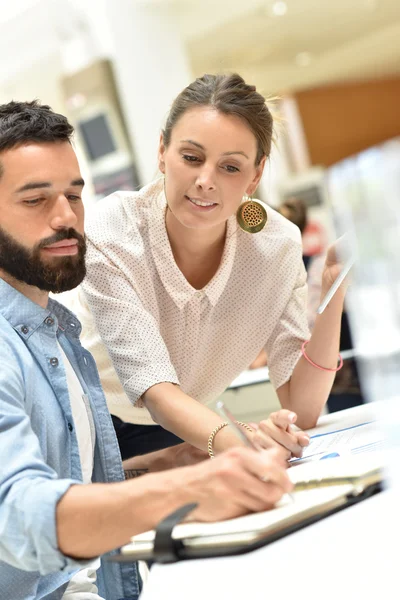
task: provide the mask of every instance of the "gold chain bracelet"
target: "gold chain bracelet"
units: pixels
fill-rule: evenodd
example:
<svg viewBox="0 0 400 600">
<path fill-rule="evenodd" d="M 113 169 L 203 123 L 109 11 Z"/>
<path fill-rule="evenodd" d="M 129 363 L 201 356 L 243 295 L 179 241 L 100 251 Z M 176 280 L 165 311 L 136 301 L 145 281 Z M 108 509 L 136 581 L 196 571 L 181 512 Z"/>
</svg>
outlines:
<svg viewBox="0 0 400 600">
<path fill-rule="evenodd" d="M 215 456 L 213 450 L 213 442 L 215 437 L 218 432 L 229 424 L 228 422 L 223 422 L 215 428 L 214 429 L 209 436 L 207 448 L 210 459 L 215 458 Z M 242 426 L 250 432 L 254 432 L 253 431 L 250 426 L 245 423 L 240 421 L 236 421 L 238 425 Z"/>
</svg>

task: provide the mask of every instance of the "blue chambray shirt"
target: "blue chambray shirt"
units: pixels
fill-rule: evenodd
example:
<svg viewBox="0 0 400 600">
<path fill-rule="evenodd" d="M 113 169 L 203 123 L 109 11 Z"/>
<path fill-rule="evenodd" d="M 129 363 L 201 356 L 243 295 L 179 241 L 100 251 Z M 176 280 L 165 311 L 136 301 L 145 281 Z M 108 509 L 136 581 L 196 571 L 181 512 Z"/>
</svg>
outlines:
<svg viewBox="0 0 400 600">
<path fill-rule="evenodd" d="M 93 477 L 93 482 L 116 482 L 124 479 L 122 465 L 118 445 L 93 358 L 79 343 L 80 323 L 71 312 L 50 298 L 47 309 L 39 307 L 0 278 L 0 591 L 1 600 L 60 600 L 73 573 L 87 565 L 86 561 L 76 561 L 62 554 L 57 547 L 55 511 L 57 503 L 72 484 L 80 484 L 82 480 L 79 452 L 70 403 L 65 372 L 57 340 L 76 371 L 84 391 L 89 397 L 96 430 L 96 440 Z M 120 564 L 103 561 L 96 575 L 100 595 L 107 600 L 126 598 L 137 600 L 139 593 L 137 564 Z"/>
</svg>

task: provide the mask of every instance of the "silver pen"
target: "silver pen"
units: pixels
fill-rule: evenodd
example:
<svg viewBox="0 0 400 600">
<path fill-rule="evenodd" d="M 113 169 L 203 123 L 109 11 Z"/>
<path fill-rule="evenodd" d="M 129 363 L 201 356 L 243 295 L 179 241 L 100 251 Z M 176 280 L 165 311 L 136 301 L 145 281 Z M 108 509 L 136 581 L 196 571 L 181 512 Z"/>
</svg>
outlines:
<svg viewBox="0 0 400 600">
<path fill-rule="evenodd" d="M 221 415 L 229 424 L 238 436 L 243 442 L 246 446 L 255 450 L 258 451 L 262 450 L 262 447 L 254 443 L 246 434 L 244 430 L 236 421 L 232 414 L 227 408 L 222 400 L 218 400 L 216 403 L 216 407 L 218 411 Z"/>
<path fill-rule="evenodd" d="M 218 411 L 221 415 L 229 424 L 238 436 L 243 442 L 246 446 L 255 450 L 259 452 L 265 450 L 248 437 L 241 426 L 237 423 L 233 415 L 227 408 L 222 400 L 218 400 L 216 403 L 216 407 Z M 286 494 L 291 498 L 292 502 L 294 500 L 293 495 L 290 493 Z M 268 478 L 262 478 L 263 482 L 268 482 Z"/>
<path fill-rule="evenodd" d="M 320 305 L 317 310 L 317 314 L 322 314 L 329 303 L 349 272 L 355 261 L 354 257 L 351 257 L 344 265 L 342 270 L 337 277 Z"/>
</svg>

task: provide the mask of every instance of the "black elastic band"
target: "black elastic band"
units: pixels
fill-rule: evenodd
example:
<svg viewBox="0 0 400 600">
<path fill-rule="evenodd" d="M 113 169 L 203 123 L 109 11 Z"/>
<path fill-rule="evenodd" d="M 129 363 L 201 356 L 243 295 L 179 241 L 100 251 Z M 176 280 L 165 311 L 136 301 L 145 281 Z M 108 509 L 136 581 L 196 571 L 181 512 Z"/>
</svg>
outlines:
<svg viewBox="0 0 400 600">
<path fill-rule="evenodd" d="M 196 503 L 184 505 L 160 522 L 156 529 L 153 552 L 154 562 L 163 563 L 175 562 L 181 558 L 181 552 L 184 548 L 182 541 L 173 539 L 172 534 L 174 527 L 181 522 L 184 517 L 198 506 Z"/>
</svg>

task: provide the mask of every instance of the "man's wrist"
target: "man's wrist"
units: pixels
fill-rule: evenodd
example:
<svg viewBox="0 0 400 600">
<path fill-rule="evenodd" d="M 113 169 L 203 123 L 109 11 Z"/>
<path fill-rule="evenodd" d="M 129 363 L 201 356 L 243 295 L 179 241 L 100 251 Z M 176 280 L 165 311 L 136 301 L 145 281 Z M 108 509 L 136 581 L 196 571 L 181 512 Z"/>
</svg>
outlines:
<svg viewBox="0 0 400 600">
<path fill-rule="evenodd" d="M 139 469 L 124 469 L 125 480 L 132 479 L 139 477 L 142 475 L 149 473 L 149 469 L 145 468 L 141 468 Z"/>
</svg>

